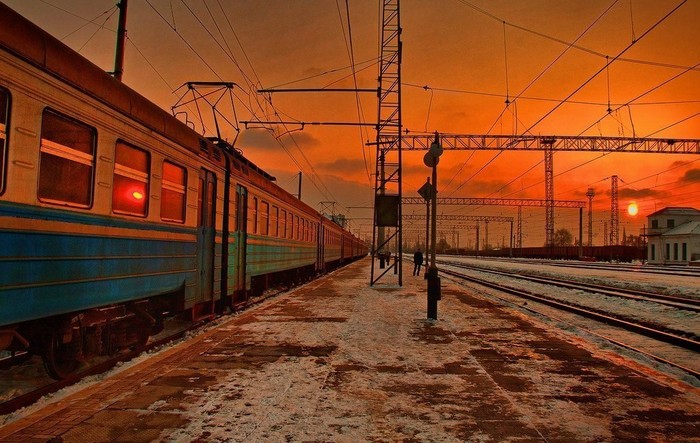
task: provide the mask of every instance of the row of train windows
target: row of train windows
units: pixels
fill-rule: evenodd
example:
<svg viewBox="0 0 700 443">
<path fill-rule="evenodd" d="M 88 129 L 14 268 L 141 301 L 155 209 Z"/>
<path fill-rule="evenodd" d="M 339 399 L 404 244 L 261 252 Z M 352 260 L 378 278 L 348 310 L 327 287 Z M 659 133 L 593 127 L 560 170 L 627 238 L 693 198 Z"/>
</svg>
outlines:
<svg viewBox="0 0 700 443">
<path fill-rule="evenodd" d="M 247 232 L 253 234 L 297 240 L 308 242 L 315 242 L 318 235 L 318 223 L 309 220 L 287 211 L 258 198 L 257 196 L 250 196 L 248 204 L 248 209 Z M 331 243 L 339 244 L 340 239 L 340 235 L 326 231 L 324 240 L 326 244 Z"/>
<path fill-rule="evenodd" d="M 37 196 L 41 202 L 83 208 L 92 207 L 95 161 L 96 129 L 51 110 L 47 109 L 42 114 L 40 156 Z M 149 208 L 150 184 L 150 153 L 123 141 L 117 141 L 115 148 L 112 194 L 112 208 L 115 213 L 145 217 Z M 187 169 L 164 160 L 162 172 L 161 199 L 161 219 L 170 222 L 185 223 Z M 5 166 L 7 146 L 7 126 L 9 119 L 10 96 L 7 90 L 0 88 L 0 172 L 2 176 L 0 183 L 0 192 L 4 192 L 5 180 Z"/>
<path fill-rule="evenodd" d="M 248 212 L 248 222 L 247 229 L 248 233 L 311 242 L 315 241 L 317 234 L 317 224 L 284 209 L 281 209 L 274 205 L 270 206 L 268 202 L 259 199 L 255 196 L 249 197 Z"/>
</svg>

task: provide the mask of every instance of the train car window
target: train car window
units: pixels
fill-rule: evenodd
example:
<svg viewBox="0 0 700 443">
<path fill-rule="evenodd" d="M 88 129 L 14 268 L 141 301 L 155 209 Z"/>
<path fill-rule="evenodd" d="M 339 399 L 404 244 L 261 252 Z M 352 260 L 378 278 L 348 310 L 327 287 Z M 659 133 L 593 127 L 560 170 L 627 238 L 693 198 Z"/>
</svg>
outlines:
<svg viewBox="0 0 700 443">
<path fill-rule="evenodd" d="M 7 131 L 8 133 L 7 127 L 9 119 L 10 93 L 5 89 L 0 87 L 0 193 L 4 192 L 5 186 L 5 167 L 6 161 Z"/>
<path fill-rule="evenodd" d="M 216 196 L 215 195 L 215 185 L 213 181 L 208 181 L 207 184 L 207 222 L 206 227 L 215 227 L 215 208 L 214 208 Z"/>
<path fill-rule="evenodd" d="M 287 236 L 287 214 L 286 210 L 282 209 L 281 211 L 281 215 L 279 219 L 280 221 L 280 237 L 282 238 L 286 238 Z"/>
<path fill-rule="evenodd" d="M 95 129 L 49 110 L 45 110 L 42 119 L 38 197 L 41 202 L 86 208 L 92 205 L 96 136 Z"/>
<path fill-rule="evenodd" d="M 187 172 L 185 168 L 176 165 L 167 161 L 163 161 L 163 169 L 161 195 L 161 219 L 170 222 L 185 223 L 186 194 Z"/>
<path fill-rule="evenodd" d="M 258 233 L 258 199 L 257 197 L 253 197 L 253 204 L 251 208 L 252 209 L 251 214 L 252 219 L 251 217 L 250 223 L 248 223 L 248 225 L 252 231 L 253 235 Z"/>
<path fill-rule="evenodd" d="M 239 206 L 239 196 L 238 192 L 234 192 L 233 198 L 232 209 L 230 213 L 230 231 L 238 231 L 239 227 L 238 226 L 238 218 L 237 213 Z"/>
<path fill-rule="evenodd" d="M 117 141 L 115 148 L 115 156 L 112 200 L 113 212 L 142 217 L 147 215 L 149 197 L 150 159 L 149 153 L 141 149 L 132 146 L 121 141 Z"/>
<path fill-rule="evenodd" d="M 301 236 L 300 234 L 301 232 L 301 226 L 299 217 L 295 215 L 295 219 L 294 221 L 296 228 L 294 235 L 294 237 L 296 240 L 300 240 Z"/>
<path fill-rule="evenodd" d="M 260 218 L 261 225 L 260 226 L 260 235 L 269 235 L 269 203 L 265 202 L 266 201 L 261 201 Z"/>
<path fill-rule="evenodd" d="M 271 218 L 270 223 L 271 230 L 270 235 L 276 237 L 278 236 L 279 230 L 278 220 L 279 216 L 279 209 L 278 207 L 273 205 L 272 208 Z"/>
<path fill-rule="evenodd" d="M 204 198 L 204 179 L 200 176 L 198 180 L 198 197 L 197 208 L 201 208 L 203 204 Z M 197 226 L 203 226 L 202 210 L 198 209 Z"/>
<path fill-rule="evenodd" d="M 293 239 L 294 227 L 294 217 L 292 213 L 290 212 L 289 211 L 288 226 L 288 237 L 289 239 Z"/>
</svg>

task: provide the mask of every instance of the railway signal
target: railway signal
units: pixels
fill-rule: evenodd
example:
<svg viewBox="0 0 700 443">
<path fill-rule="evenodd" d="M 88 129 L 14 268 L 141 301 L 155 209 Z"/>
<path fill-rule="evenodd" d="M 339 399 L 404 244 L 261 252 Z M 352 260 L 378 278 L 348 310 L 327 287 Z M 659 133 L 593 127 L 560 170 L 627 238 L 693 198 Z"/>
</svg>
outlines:
<svg viewBox="0 0 700 443">
<path fill-rule="evenodd" d="M 430 254 L 430 261 L 427 273 L 427 319 L 437 320 L 437 301 L 441 298 L 440 293 L 440 279 L 438 276 L 438 270 L 436 266 L 436 241 L 437 233 L 436 224 L 437 194 L 437 166 L 439 159 L 443 152 L 443 148 L 440 144 L 439 134 L 436 131 L 434 140 L 424 158 L 424 162 L 428 167 L 432 167 L 431 206 L 432 204 L 431 225 Z"/>
</svg>

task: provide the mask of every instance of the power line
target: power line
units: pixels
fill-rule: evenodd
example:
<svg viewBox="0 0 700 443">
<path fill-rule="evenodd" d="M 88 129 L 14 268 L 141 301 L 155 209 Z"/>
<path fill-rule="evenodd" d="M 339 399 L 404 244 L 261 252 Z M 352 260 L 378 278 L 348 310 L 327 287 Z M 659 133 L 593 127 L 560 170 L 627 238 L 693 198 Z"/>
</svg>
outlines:
<svg viewBox="0 0 700 443">
<path fill-rule="evenodd" d="M 145 0 L 146 2 L 153 10 L 171 29 L 186 45 L 202 62 L 220 81 L 224 81 L 214 69 L 196 50 L 177 30 L 151 3 L 150 0 Z"/>
<path fill-rule="evenodd" d="M 604 17 L 617 1 L 618 0 L 614 0 L 593 22 L 582 31 L 574 41 L 570 44 L 556 57 L 513 99 L 513 102 L 517 102 L 518 98 L 521 96 L 547 72 L 572 48 L 574 44 L 592 29 L 602 17 Z M 507 96 L 506 99 L 506 105 L 487 132 L 487 134 L 490 134 L 497 122 L 502 119 L 503 114 L 507 108 L 508 109 L 511 102 Z M 501 150 L 490 159 L 477 173 L 483 170 L 496 160 L 505 150 Z M 458 191 L 465 183 L 461 183 L 451 194 L 451 195 Z M 535 125 L 530 126 L 523 134 L 530 132 Z M 505 46 L 505 21 L 503 21 L 504 41 Z M 466 181 L 469 182 L 477 174 L 475 174 Z M 507 75 L 507 53 L 506 55 L 506 77 Z M 561 105 L 563 102 L 558 102 L 557 107 Z"/>
<path fill-rule="evenodd" d="M 456 0 L 461 3 L 494 20 L 525 32 L 565 45 L 601 58 L 605 59 L 606 55 L 597 51 L 542 33 L 507 21 L 465 0 Z M 659 67 L 678 69 L 687 69 L 687 66 L 629 58 L 619 58 L 618 61 L 630 63 L 641 64 Z M 639 38 L 633 39 L 633 43 L 641 39 L 641 35 Z M 700 70 L 697 66 L 694 70 Z M 617 3 L 617 0 L 613 3 Z"/>
<path fill-rule="evenodd" d="M 689 0 L 684 0 L 675 7 L 650 27 L 636 40 L 632 42 L 623 49 L 617 55 L 613 57 L 601 68 L 593 74 L 585 81 L 552 109 L 530 126 L 524 133 L 528 133 L 536 126 L 543 121 L 559 108 L 563 104 L 567 102 L 572 97 L 587 85 L 612 63 L 614 62 L 653 30 L 674 13 Z"/>
<path fill-rule="evenodd" d="M 421 85 L 412 83 L 402 82 L 402 86 L 434 91 L 454 93 L 491 97 L 505 99 L 508 95 L 497 93 L 493 93 L 481 91 L 466 90 L 450 88 L 444 88 L 425 85 Z M 674 101 L 664 101 L 642 102 L 630 104 L 636 106 L 661 105 L 692 104 L 700 103 L 700 100 L 676 100 Z M 548 102 L 560 102 L 561 99 L 520 95 L 517 98 L 522 101 L 524 100 Z M 574 100 L 570 100 L 566 103 L 573 104 L 594 106 L 607 107 L 607 102 L 601 102 Z M 620 103 L 610 103 L 615 106 L 623 105 Z M 432 131 L 423 131 L 427 133 L 432 133 Z"/>
<path fill-rule="evenodd" d="M 87 45 L 104 26 L 104 25 L 114 14 L 118 9 L 119 8 L 116 7 L 112 8 L 111 12 L 108 17 L 106 17 L 104 21 L 93 33 L 83 44 L 77 51 L 79 53 L 81 52 L 83 48 Z"/>
<path fill-rule="evenodd" d="M 345 29 L 343 25 L 341 12 L 338 0 L 336 0 L 339 16 L 344 37 L 352 71 L 353 84 L 356 91 L 355 96 L 356 105 L 358 120 L 361 122 L 365 121 L 363 110 L 361 104 L 358 88 L 357 73 L 356 74 L 353 43 L 351 21 L 350 17 L 349 0 L 345 1 L 347 25 L 348 32 L 347 39 L 345 37 Z M 364 146 L 363 139 L 369 139 L 368 134 L 363 132 L 364 128 L 359 125 L 360 141 L 359 145 L 361 149 L 369 186 L 371 187 L 371 176 L 366 152 Z"/>
<path fill-rule="evenodd" d="M 524 132 L 528 132 L 557 109 L 571 97 L 580 90 L 601 72 L 611 63 L 615 61 L 619 56 L 628 50 L 637 42 L 647 35 L 661 23 L 688 1 L 684 0 L 643 33 L 640 37 L 625 48 L 615 57 L 611 60 L 602 68 L 595 73 L 568 96 L 542 117 L 527 130 Z M 682 72 L 665 81 L 661 84 L 642 94 L 631 100 L 629 103 L 648 94 L 652 91 L 688 72 L 694 68 L 700 65 L 700 63 L 693 67 L 689 68 Z M 525 172 L 516 177 L 498 190 L 490 194 L 491 195 L 495 194 L 523 176 Z M 596 160 L 597 158 L 563 172 L 565 173 Z M 492 162 L 503 151 L 501 151 L 483 167 L 479 171 L 483 170 L 486 166 Z M 528 172 L 544 161 L 542 160 L 528 170 Z M 608 154 L 607 153 L 597 157 L 600 158 Z M 562 175 L 564 173 L 558 173 L 555 177 Z M 580 133 L 586 132 L 585 130 Z"/>
</svg>

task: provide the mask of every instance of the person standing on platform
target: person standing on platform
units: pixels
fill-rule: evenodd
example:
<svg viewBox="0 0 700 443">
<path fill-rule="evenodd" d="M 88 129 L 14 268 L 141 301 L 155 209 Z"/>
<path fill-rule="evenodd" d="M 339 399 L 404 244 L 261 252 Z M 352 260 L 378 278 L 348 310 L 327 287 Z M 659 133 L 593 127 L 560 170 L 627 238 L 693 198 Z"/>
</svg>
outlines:
<svg viewBox="0 0 700 443">
<path fill-rule="evenodd" d="M 423 255 L 419 248 L 414 254 L 414 266 L 413 275 L 416 276 L 420 275 L 420 269 L 423 262 Z"/>
</svg>

